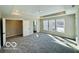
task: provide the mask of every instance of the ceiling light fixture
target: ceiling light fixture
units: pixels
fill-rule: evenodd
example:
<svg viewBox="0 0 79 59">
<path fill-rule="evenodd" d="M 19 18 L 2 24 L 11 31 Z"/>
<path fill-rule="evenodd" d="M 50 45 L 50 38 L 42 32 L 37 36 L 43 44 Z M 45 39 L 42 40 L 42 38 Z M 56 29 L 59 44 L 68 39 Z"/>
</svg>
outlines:
<svg viewBox="0 0 79 59">
<path fill-rule="evenodd" d="M 44 12 L 40 10 L 39 12 Z"/>
<path fill-rule="evenodd" d="M 20 10 L 13 10 L 12 15 L 16 15 L 17 16 L 21 15 L 19 11 Z"/>
</svg>

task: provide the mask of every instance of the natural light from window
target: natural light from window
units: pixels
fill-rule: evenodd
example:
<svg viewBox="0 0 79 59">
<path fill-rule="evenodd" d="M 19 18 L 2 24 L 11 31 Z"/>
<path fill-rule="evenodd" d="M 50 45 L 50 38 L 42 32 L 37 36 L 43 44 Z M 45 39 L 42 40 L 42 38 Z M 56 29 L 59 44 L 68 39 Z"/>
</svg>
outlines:
<svg viewBox="0 0 79 59">
<path fill-rule="evenodd" d="M 47 20 L 43 20 L 43 30 L 50 31 L 60 32 L 64 33 L 65 31 L 65 22 L 64 18 L 59 18 L 61 19 L 55 19 Z"/>
</svg>

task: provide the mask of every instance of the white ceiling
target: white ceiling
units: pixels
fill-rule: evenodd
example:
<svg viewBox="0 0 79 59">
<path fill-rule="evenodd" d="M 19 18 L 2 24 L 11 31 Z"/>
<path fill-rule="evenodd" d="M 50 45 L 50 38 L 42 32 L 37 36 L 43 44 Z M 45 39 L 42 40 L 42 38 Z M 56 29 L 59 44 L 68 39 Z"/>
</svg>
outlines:
<svg viewBox="0 0 79 59">
<path fill-rule="evenodd" d="M 40 16 L 52 13 L 56 11 L 57 13 L 57 11 L 61 11 L 65 9 L 63 8 L 66 6 L 62 5 L 0 5 L 0 9 L 2 13 L 3 16 L 12 16 L 12 12 L 14 12 L 14 10 L 17 10 L 20 15 L 21 13 L 21 16 L 25 15 L 23 16 L 31 15 L 36 16 Z M 69 7 L 69 6 L 68 5 L 68 7 Z"/>
</svg>

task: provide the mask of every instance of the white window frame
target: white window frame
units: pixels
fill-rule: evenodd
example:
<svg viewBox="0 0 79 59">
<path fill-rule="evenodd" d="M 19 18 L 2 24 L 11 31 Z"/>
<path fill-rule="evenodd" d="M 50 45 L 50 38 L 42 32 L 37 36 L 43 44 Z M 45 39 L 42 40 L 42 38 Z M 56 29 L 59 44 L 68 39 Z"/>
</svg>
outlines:
<svg viewBox="0 0 79 59">
<path fill-rule="evenodd" d="M 45 30 L 45 31 L 51 31 L 51 32 L 53 31 L 53 32 L 61 32 L 61 33 L 65 33 L 65 19 L 64 18 L 51 19 L 51 20 L 48 20 L 46 19 L 46 20 L 43 20 L 43 30 Z M 64 26 L 64 30 L 63 31 L 57 31 L 57 24 L 56 23 L 57 23 L 57 20 L 63 20 L 64 21 L 64 25 L 63 25 Z M 55 21 L 55 25 L 54 25 L 55 26 L 55 30 L 52 30 L 52 31 L 50 30 L 50 24 L 49 24 L 51 20 L 54 20 Z M 45 28 L 46 25 L 44 25 L 44 22 L 47 21 L 48 23 L 47 23 L 48 25 L 47 25 L 47 28 Z M 48 28 L 48 29 L 47 29 Z"/>
<path fill-rule="evenodd" d="M 59 18 L 61 19 L 56 19 L 56 32 L 60 32 L 64 33 L 65 31 L 65 19 L 63 18 Z M 57 21 L 61 21 L 62 20 L 63 21 L 63 25 L 64 29 L 59 31 L 58 29 L 57 31 Z"/>
</svg>

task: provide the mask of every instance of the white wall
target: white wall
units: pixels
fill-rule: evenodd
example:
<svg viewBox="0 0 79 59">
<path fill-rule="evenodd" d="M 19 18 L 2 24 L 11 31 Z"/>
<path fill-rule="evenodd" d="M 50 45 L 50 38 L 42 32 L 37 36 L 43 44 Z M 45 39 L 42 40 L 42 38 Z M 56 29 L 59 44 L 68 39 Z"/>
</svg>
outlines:
<svg viewBox="0 0 79 59">
<path fill-rule="evenodd" d="M 33 24 L 32 20 L 23 20 L 23 36 L 25 36 L 33 34 L 33 27 L 32 22 Z"/>
<path fill-rule="evenodd" d="M 65 7 L 64 8 L 66 12 L 66 14 L 71 14 L 76 13 L 79 7 L 79 6 L 71 7 L 71 4 L 69 7 L 69 5 Z"/>
<path fill-rule="evenodd" d="M 37 22 L 37 32 L 40 32 L 40 19 L 38 17 Z"/>
<path fill-rule="evenodd" d="M 69 15 L 64 18 L 66 18 L 65 21 L 65 32 L 66 36 L 71 37 L 69 38 L 74 38 L 75 40 L 75 31 L 76 33 L 75 28 L 75 15 Z"/>
<path fill-rule="evenodd" d="M 79 8 L 78 11 L 76 13 L 76 41 L 79 47 Z"/>
<path fill-rule="evenodd" d="M 0 48 L 1 48 L 1 34 L 0 34 Z M 0 12 L 0 18 L 1 18 L 1 12 Z M 0 26 L 0 32 L 1 32 L 1 26 Z M 2 23 L 0 22 L 0 23 Z M 1 19 L 0 20 L 1 20 Z M 0 24 L 1 25 L 1 24 Z"/>
<path fill-rule="evenodd" d="M 1 16 L 1 9 L 0 11 L 0 18 Z"/>
<path fill-rule="evenodd" d="M 67 8 L 66 11 L 67 14 L 75 13 L 76 14 L 75 17 L 76 15 L 75 20 L 75 25 L 76 23 L 75 28 L 76 32 L 75 30 L 76 37 L 76 41 L 79 47 L 79 6 L 77 6 L 73 8 Z"/>
</svg>

